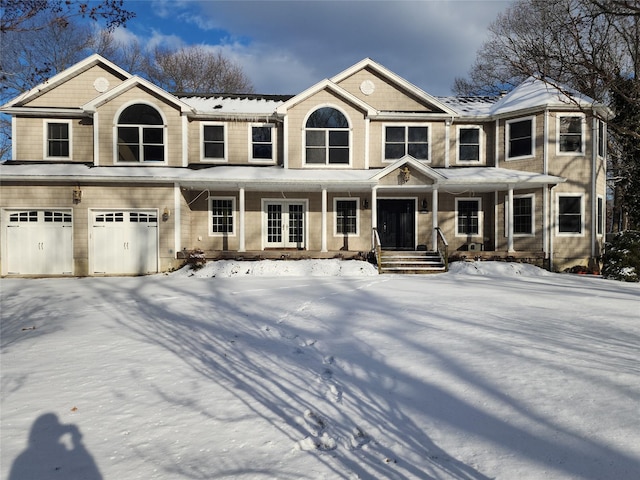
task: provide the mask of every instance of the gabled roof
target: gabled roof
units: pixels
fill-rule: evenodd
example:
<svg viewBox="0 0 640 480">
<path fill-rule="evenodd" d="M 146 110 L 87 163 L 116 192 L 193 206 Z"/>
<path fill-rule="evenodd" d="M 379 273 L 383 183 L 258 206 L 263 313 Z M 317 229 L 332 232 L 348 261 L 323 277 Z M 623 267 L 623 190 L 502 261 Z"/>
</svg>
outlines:
<svg viewBox="0 0 640 480">
<path fill-rule="evenodd" d="M 146 89 L 152 92 L 159 97 L 174 105 L 182 112 L 193 112 L 193 108 L 184 102 L 152 83 L 138 76 L 132 76 L 127 80 L 112 89 L 93 99 L 82 106 L 83 110 L 87 112 L 95 112 L 98 107 L 127 91 L 138 86 Z"/>
<path fill-rule="evenodd" d="M 446 178 L 431 167 L 420 162 L 410 155 L 405 155 L 405 156 L 397 160 L 379 171 L 370 178 L 373 180 L 379 180 L 392 173 L 402 166 L 409 165 L 417 171 L 432 179 L 436 182 L 440 181 Z"/>
<path fill-rule="evenodd" d="M 457 112 L 435 97 L 427 93 L 421 89 L 380 64 L 369 58 L 365 58 L 354 65 L 334 76 L 330 80 L 336 84 L 347 78 L 364 69 L 370 69 L 382 76 L 386 78 L 401 89 L 411 94 L 421 100 L 450 115 L 457 115 Z"/>
<path fill-rule="evenodd" d="M 94 54 L 57 74 L 28 91 L 21 94 L 4 105 L 0 108 L 9 108 L 22 105 L 38 97 L 74 77 L 99 64 L 101 64 L 123 77 L 123 79 L 130 79 L 132 75 L 98 54 Z"/>
<path fill-rule="evenodd" d="M 281 114 L 285 114 L 287 110 L 316 94 L 324 90 L 329 90 L 338 96 L 358 107 L 359 107 L 369 115 L 374 115 L 377 111 L 372 107 L 349 92 L 336 84 L 330 80 L 326 79 L 319 82 L 306 90 L 280 105 L 277 109 L 277 113 Z"/>
</svg>

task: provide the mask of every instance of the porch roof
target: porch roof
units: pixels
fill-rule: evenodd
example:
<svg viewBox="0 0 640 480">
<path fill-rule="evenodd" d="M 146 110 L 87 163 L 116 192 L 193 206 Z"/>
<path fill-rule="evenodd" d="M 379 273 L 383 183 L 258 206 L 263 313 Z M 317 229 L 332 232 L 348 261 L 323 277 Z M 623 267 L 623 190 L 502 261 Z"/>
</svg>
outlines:
<svg viewBox="0 0 640 480">
<path fill-rule="evenodd" d="M 277 166 L 208 166 L 204 168 L 127 166 L 102 166 L 96 167 L 84 164 L 54 164 L 6 162 L 0 165 L 0 182 L 14 181 L 21 182 L 85 182 L 108 183 L 175 183 L 187 188 L 214 188 L 231 190 L 241 188 L 252 190 L 266 189 L 270 190 L 309 191 L 321 189 L 338 190 L 367 191 L 378 185 L 380 169 L 361 170 L 339 169 L 287 169 Z M 430 190 L 436 188 L 451 192 L 505 190 L 509 188 L 536 188 L 546 185 L 554 185 L 565 181 L 563 177 L 492 167 L 466 167 L 462 168 L 432 168 L 438 179 L 434 184 L 392 187 L 402 190 L 421 189 Z"/>
</svg>

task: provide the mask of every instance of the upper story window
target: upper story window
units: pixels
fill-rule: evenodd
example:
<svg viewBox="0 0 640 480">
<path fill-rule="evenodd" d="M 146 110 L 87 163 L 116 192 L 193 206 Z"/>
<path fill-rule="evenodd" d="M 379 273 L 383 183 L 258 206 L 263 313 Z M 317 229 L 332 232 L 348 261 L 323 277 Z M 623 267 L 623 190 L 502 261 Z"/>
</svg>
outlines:
<svg viewBox="0 0 640 480">
<path fill-rule="evenodd" d="M 583 132 L 583 116 L 560 116 L 558 122 L 558 153 L 575 153 L 579 154 L 584 153 Z"/>
<path fill-rule="evenodd" d="M 534 152 L 535 144 L 534 136 L 535 124 L 534 117 L 508 121 L 506 125 L 506 135 L 507 157 L 509 159 L 532 156 Z"/>
<path fill-rule="evenodd" d="M 165 130 L 163 118 L 157 109 L 147 104 L 133 104 L 123 110 L 118 118 L 117 127 L 117 142 L 118 162 L 165 162 L 165 146 L 164 142 Z"/>
<path fill-rule="evenodd" d="M 226 161 L 226 130 L 224 124 L 210 124 L 206 123 L 202 125 L 202 159 L 205 161 Z"/>
<path fill-rule="evenodd" d="M 400 159 L 406 155 L 410 155 L 417 160 L 425 161 L 429 161 L 429 126 L 385 126 L 385 135 L 384 160 L 389 161 Z"/>
<path fill-rule="evenodd" d="M 473 162 L 478 163 L 481 159 L 481 131 L 480 127 L 465 126 L 465 127 L 460 126 L 458 129 L 458 162 Z"/>
<path fill-rule="evenodd" d="M 45 158 L 67 159 L 71 159 L 71 122 L 62 120 L 63 121 L 45 121 L 45 133 L 46 137 L 45 146 Z"/>
<path fill-rule="evenodd" d="M 319 165 L 346 165 L 350 163 L 350 132 L 348 120 L 343 113 L 332 107 L 320 107 L 309 116 L 305 125 L 305 146 L 306 150 L 305 163 Z"/>
<path fill-rule="evenodd" d="M 275 150 L 274 146 L 275 132 L 274 124 L 257 124 L 250 126 L 251 143 L 250 146 L 250 160 L 256 162 L 271 162 L 275 161 Z"/>
</svg>

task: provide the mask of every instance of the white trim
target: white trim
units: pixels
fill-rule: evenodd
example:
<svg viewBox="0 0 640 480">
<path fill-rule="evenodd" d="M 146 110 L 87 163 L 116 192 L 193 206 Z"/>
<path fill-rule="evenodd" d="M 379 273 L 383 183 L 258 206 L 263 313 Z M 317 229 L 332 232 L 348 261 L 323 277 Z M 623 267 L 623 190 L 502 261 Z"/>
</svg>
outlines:
<svg viewBox="0 0 640 480">
<path fill-rule="evenodd" d="M 302 135 L 301 152 L 302 168 L 353 168 L 353 123 L 344 109 L 334 104 L 326 103 L 316 105 L 307 112 L 303 119 L 301 130 Z M 306 132 L 308 131 L 306 124 L 310 116 L 315 112 L 322 108 L 331 108 L 336 110 L 343 114 L 348 124 L 348 128 L 319 128 L 309 129 L 312 131 L 324 131 L 327 133 L 330 131 L 347 131 L 349 137 L 348 142 L 348 163 L 329 163 L 329 144 L 325 144 L 325 163 L 307 163 L 306 152 Z"/>
<path fill-rule="evenodd" d="M 327 204 L 328 196 L 326 188 L 322 188 L 321 197 L 321 252 L 328 252 L 327 241 Z"/>
<path fill-rule="evenodd" d="M 480 238 L 482 243 L 484 237 L 483 233 L 484 229 L 484 219 L 482 203 L 482 197 L 455 197 L 455 209 L 454 214 L 455 224 L 454 229 L 455 233 L 455 237 L 466 238 L 470 237 L 474 238 L 475 237 Z M 478 233 L 476 234 L 459 233 L 458 217 L 459 209 L 458 205 L 460 201 L 478 201 Z"/>
<path fill-rule="evenodd" d="M 208 237 L 235 237 L 238 229 L 237 227 L 236 196 L 222 196 L 214 195 L 207 198 L 208 226 Z M 232 232 L 213 232 L 212 202 L 215 200 L 231 200 L 232 226 Z"/>
<path fill-rule="evenodd" d="M 507 120 L 505 123 L 505 161 L 521 160 L 535 157 L 536 143 L 536 119 L 535 114 L 531 116 L 523 117 Z M 529 154 L 517 156 L 513 157 L 509 156 L 509 147 L 511 138 L 510 131 L 510 125 L 514 123 L 524 122 L 525 121 L 531 121 L 531 153 Z"/>
<path fill-rule="evenodd" d="M 548 109 L 545 109 L 543 119 L 543 173 L 548 175 L 549 167 L 549 118 L 550 114 Z"/>
<path fill-rule="evenodd" d="M 181 115 L 182 139 L 182 166 L 187 168 L 189 160 L 189 123 L 187 115 Z"/>
<path fill-rule="evenodd" d="M 93 115 L 93 162 L 94 166 L 100 166 L 100 143 L 99 112 L 95 112 Z"/>
<path fill-rule="evenodd" d="M 145 99 L 135 99 L 124 104 L 115 112 L 113 122 L 113 136 L 112 140 L 113 156 L 113 165 L 128 166 L 136 165 L 159 166 L 168 164 L 168 126 L 166 117 L 162 109 L 153 103 Z M 158 112 L 162 119 L 163 123 L 162 127 L 163 131 L 163 161 L 147 161 L 141 160 L 134 162 L 122 162 L 118 161 L 118 129 L 120 126 L 125 127 L 133 127 L 144 128 L 144 124 L 134 124 L 130 125 L 126 124 L 120 125 L 118 121 L 121 114 L 129 107 L 138 104 L 143 104 L 152 107 Z M 143 135 L 139 136 L 139 145 L 142 147 L 143 143 Z M 156 125 L 147 125 L 153 128 L 161 127 Z M 139 155 L 142 156 L 142 149 Z"/>
<path fill-rule="evenodd" d="M 333 209 L 332 213 L 333 221 L 333 229 L 332 227 L 334 237 L 345 237 L 345 235 L 348 237 L 360 237 L 360 214 L 361 206 L 360 201 L 361 201 L 360 197 L 333 197 Z M 337 201 L 354 201 L 356 205 L 356 233 L 348 233 L 346 234 L 337 232 Z"/>
<path fill-rule="evenodd" d="M 531 198 L 531 206 L 532 210 L 531 215 L 531 233 L 519 233 L 513 232 L 513 238 L 522 237 L 536 237 L 535 223 L 536 224 L 536 197 L 535 193 L 530 193 L 528 194 L 523 194 L 513 195 L 514 203 L 516 199 L 527 198 Z M 505 226 L 508 225 L 510 212 L 513 219 L 514 214 L 514 209 L 510 204 L 509 208 L 505 208 Z M 505 227 L 505 237 L 509 236 Z M 509 203 L 508 202 L 508 198 L 505 199 L 505 204 Z"/>
<path fill-rule="evenodd" d="M 239 218 L 238 223 L 239 237 L 239 241 L 238 252 L 246 252 L 246 237 L 245 220 L 246 200 L 245 187 L 240 187 L 238 192 L 239 200 Z"/>
<path fill-rule="evenodd" d="M 465 165 L 483 165 L 486 163 L 484 150 L 486 141 L 484 129 L 482 125 L 472 124 L 458 124 L 456 127 L 456 164 Z M 461 144 L 460 139 L 460 129 L 477 129 L 479 132 L 478 144 L 479 148 L 478 156 L 478 160 L 460 160 L 460 148 Z"/>
<path fill-rule="evenodd" d="M 410 157 L 421 163 L 432 163 L 432 140 L 433 122 L 399 122 L 397 123 L 383 123 L 381 135 L 382 141 L 381 151 L 382 161 L 383 164 L 391 164 L 398 161 L 400 159 L 386 159 L 386 127 L 401 127 L 405 129 L 405 154 L 400 158 Z M 417 159 L 409 154 L 407 150 L 408 140 L 407 129 L 410 127 L 427 127 L 427 160 Z"/>
<path fill-rule="evenodd" d="M 555 224 L 556 222 L 555 230 L 556 236 L 563 237 L 585 237 L 585 193 L 560 192 L 556 192 L 555 205 Z M 580 232 L 560 232 L 560 221 L 559 217 L 560 213 L 559 204 L 560 197 L 576 197 L 580 198 L 580 217 L 581 223 L 580 228 Z"/>
<path fill-rule="evenodd" d="M 63 160 L 65 161 L 73 159 L 73 120 L 65 119 L 43 118 L 43 159 L 48 160 Z M 69 156 L 49 156 L 49 144 L 48 125 L 51 124 L 68 124 L 68 132 Z"/>
<path fill-rule="evenodd" d="M 586 145 L 585 132 L 586 118 L 584 114 L 580 113 L 555 113 L 556 125 L 556 156 L 586 156 Z M 580 135 L 580 139 L 581 143 L 579 152 L 571 151 L 561 151 L 560 132 L 562 118 L 581 118 L 580 126 L 581 130 Z"/>
<path fill-rule="evenodd" d="M 261 198 L 261 243 L 262 250 L 269 248 L 287 248 L 286 242 L 284 239 L 288 232 L 283 229 L 282 231 L 283 239 L 282 246 L 276 246 L 272 244 L 268 244 L 268 219 L 267 204 L 281 204 L 283 207 L 292 204 L 301 204 L 303 207 L 304 230 L 303 237 L 303 245 L 302 250 L 308 250 L 309 230 L 309 198 L 280 198 L 274 197 L 272 198 Z M 284 217 L 285 212 L 284 207 L 282 211 Z"/>
<path fill-rule="evenodd" d="M 248 133 L 248 162 L 254 164 L 275 164 L 277 160 L 277 131 L 276 124 L 272 122 L 254 122 L 252 123 L 248 123 L 247 127 Z M 270 159 L 253 158 L 253 136 L 252 131 L 254 127 L 270 128 L 271 132 L 271 140 L 272 158 Z"/>
<path fill-rule="evenodd" d="M 228 163 L 228 154 L 229 150 L 228 137 L 228 128 L 226 122 L 200 122 L 199 145 L 200 143 L 200 163 Z M 205 157 L 204 138 L 204 129 L 208 126 L 223 126 L 223 158 L 213 157 Z"/>
</svg>

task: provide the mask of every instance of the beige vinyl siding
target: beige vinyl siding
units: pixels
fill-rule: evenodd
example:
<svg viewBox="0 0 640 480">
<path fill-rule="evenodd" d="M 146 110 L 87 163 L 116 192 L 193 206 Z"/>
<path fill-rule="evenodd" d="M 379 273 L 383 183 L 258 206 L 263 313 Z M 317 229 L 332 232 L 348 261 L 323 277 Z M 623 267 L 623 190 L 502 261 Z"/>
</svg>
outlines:
<svg viewBox="0 0 640 480">
<path fill-rule="evenodd" d="M 401 90 L 396 86 L 369 69 L 363 69 L 339 83 L 340 86 L 376 109 L 382 111 L 407 112 L 429 112 L 434 110 L 422 102 L 412 96 L 407 92 Z M 374 92 L 369 95 L 365 95 L 360 89 L 361 83 L 366 80 L 371 81 L 375 88 Z"/>
<path fill-rule="evenodd" d="M 165 103 L 165 100 L 156 97 L 145 89 L 135 86 L 99 108 L 98 112 L 100 155 L 99 162 L 101 166 L 114 165 L 115 128 L 121 108 L 125 105 L 129 105 L 138 102 L 150 104 L 163 113 L 166 123 L 164 143 L 167 147 L 166 152 L 166 165 L 174 167 L 182 166 L 182 119 L 179 110 L 173 106 Z M 142 161 L 139 165 L 146 165 Z"/>
<path fill-rule="evenodd" d="M 514 197 L 534 194 L 534 200 L 533 210 L 534 218 L 534 235 L 532 236 L 515 234 L 513 239 L 515 251 L 527 251 L 542 252 L 544 232 L 543 226 L 544 216 L 543 211 L 544 192 L 541 188 L 531 190 L 520 190 L 514 191 Z M 497 216 L 498 236 L 496 244 L 496 249 L 505 251 L 508 246 L 506 215 L 506 205 L 508 198 L 508 192 L 498 192 Z M 494 232 L 490 232 L 492 236 Z"/>
<path fill-rule="evenodd" d="M 105 92 L 99 92 L 94 88 L 94 83 L 97 78 L 102 77 L 108 80 L 109 84 L 109 90 L 117 86 L 122 83 L 123 79 L 102 66 L 96 65 L 89 69 L 72 78 L 34 99 L 25 106 L 32 107 L 78 107 L 103 94 Z"/>
<path fill-rule="evenodd" d="M 351 141 L 350 146 L 352 163 L 350 167 L 346 165 L 333 166 L 327 168 L 346 168 L 361 169 L 365 167 L 365 138 L 366 124 L 363 112 L 347 103 L 341 98 L 325 90 L 292 107 L 288 112 L 288 138 L 289 150 L 288 154 L 289 168 L 303 168 L 305 156 L 304 133 L 306 117 L 314 110 L 323 106 L 333 106 L 338 108 L 347 116 L 351 129 Z M 318 168 L 317 164 L 312 168 Z"/>
<path fill-rule="evenodd" d="M 48 119 L 28 117 L 13 117 L 17 133 L 15 142 L 16 148 L 16 156 L 15 160 L 26 161 L 34 160 L 41 161 L 45 158 L 47 136 L 46 121 L 54 122 L 58 121 L 65 122 L 70 121 L 71 149 L 69 161 L 80 162 L 91 162 L 93 158 L 93 127 L 91 118 L 74 118 L 68 120 L 62 117 Z"/>
</svg>

